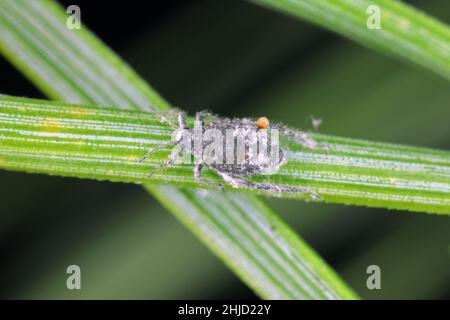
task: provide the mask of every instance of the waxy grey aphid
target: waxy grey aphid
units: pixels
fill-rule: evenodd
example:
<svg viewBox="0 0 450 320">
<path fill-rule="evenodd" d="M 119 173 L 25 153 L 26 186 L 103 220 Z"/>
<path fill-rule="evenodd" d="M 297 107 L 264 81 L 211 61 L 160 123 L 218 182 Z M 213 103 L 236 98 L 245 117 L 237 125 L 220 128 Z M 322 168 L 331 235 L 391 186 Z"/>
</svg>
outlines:
<svg viewBox="0 0 450 320">
<path fill-rule="evenodd" d="M 319 195 L 307 187 L 278 185 L 269 183 L 262 183 L 250 181 L 247 177 L 254 175 L 269 174 L 276 171 L 279 167 L 287 162 L 285 150 L 268 145 L 265 155 L 258 153 L 258 157 L 253 157 L 252 150 L 268 129 L 274 129 L 280 134 L 308 148 L 315 148 L 318 144 L 305 133 L 277 123 L 269 123 L 268 119 L 264 117 L 257 119 L 248 118 L 238 119 L 233 119 L 218 117 L 206 112 L 198 112 L 195 117 L 196 124 L 200 124 L 202 134 L 212 131 L 221 133 L 223 138 L 230 134 L 235 138 L 244 142 L 241 150 L 245 151 L 241 157 L 243 161 L 237 161 L 234 157 L 232 162 L 223 161 L 217 162 L 205 160 L 203 156 L 211 141 L 202 141 L 199 146 L 195 146 L 195 142 L 189 146 L 190 151 L 195 157 L 197 154 L 194 170 L 194 176 L 196 180 L 201 181 L 203 168 L 207 167 L 215 171 L 228 184 L 233 187 L 254 189 L 277 193 L 281 192 L 308 193 L 312 199 L 320 199 Z M 196 136 L 195 128 L 187 128 L 185 112 L 177 112 L 178 126 L 174 125 L 168 116 L 162 115 L 161 120 L 170 124 L 176 128 L 174 138 L 168 143 L 149 151 L 140 161 L 146 160 L 154 151 L 169 145 L 175 146 L 180 145 L 186 136 Z M 160 166 L 154 168 L 150 175 L 159 170 L 174 164 L 186 148 L 179 148 L 179 152 L 172 153 L 170 159 L 166 161 Z M 227 149 L 225 139 L 223 139 L 222 152 L 226 155 Z M 237 151 L 233 148 L 233 157 Z"/>
</svg>

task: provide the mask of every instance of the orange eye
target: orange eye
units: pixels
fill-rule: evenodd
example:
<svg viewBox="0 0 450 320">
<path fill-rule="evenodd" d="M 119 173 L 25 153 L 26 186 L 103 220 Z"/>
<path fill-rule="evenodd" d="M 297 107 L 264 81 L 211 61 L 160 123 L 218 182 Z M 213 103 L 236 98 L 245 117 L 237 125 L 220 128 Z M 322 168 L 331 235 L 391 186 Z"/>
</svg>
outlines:
<svg viewBox="0 0 450 320">
<path fill-rule="evenodd" d="M 257 125 L 258 129 L 268 129 L 269 127 L 269 120 L 265 117 L 260 117 L 257 121 Z"/>
</svg>

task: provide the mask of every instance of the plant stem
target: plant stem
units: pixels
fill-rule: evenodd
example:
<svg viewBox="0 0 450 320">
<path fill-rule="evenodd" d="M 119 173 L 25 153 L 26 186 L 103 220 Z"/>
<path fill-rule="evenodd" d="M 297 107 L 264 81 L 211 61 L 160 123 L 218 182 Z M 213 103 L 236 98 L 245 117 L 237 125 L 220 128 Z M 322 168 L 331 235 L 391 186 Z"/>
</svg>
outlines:
<svg viewBox="0 0 450 320">
<path fill-rule="evenodd" d="M 255 3 L 284 12 L 294 17 L 300 18 L 318 25 L 356 41 L 364 45 L 422 67 L 431 71 L 445 78 L 450 80 L 450 29 L 447 25 L 400 1 L 384 0 L 250 0 Z M 366 26 L 369 16 L 374 15 L 373 11 L 367 12 L 370 6 L 377 6 L 380 10 L 380 29 L 371 29 Z"/>
<path fill-rule="evenodd" d="M 180 186 L 214 189 L 225 182 L 211 170 L 206 171 L 201 182 L 194 179 L 192 165 L 176 164 L 160 170 L 149 176 L 153 169 L 168 159 L 172 147 L 168 146 L 155 153 L 144 162 L 140 161 L 148 151 L 170 140 L 173 129 L 151 113 L 69 105 L 29 99 L 2 97 L 0 101 L 1 167 L 7 169 L 124 182 L 162 184 L 174 184 Z M 313 134 L 319 146 L 313 149 L 306 148 L 289 140 L 284 140 L 282 146 L 288 150 L 288 161 L 276 174 L 248 177 L 254 182 L 291 187 L 307 187 L 319 194 L 327 202 L 360 205 L 450 214 L 450 152 Z M 288 198 L 309 199 L 309 193 L 281 192 L 277 193 L 240 188 L 248 192 Z M 235 189 L 225 184 L 225 189 Z"/>
</svg>

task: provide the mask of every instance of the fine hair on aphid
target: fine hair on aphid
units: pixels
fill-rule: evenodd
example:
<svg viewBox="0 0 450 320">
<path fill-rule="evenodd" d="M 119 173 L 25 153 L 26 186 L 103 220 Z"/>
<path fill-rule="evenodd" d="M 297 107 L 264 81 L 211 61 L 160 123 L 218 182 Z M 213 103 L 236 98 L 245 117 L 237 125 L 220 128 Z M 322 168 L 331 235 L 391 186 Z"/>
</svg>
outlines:
<svg viewBox="0 0 450 320">
<path fill-rule="evenodd" d="M 197 112 L 193 128 L 187 128 L 185 112 L 177 112 L 177 126 L 169 118 L 175 114 L 161 115 L 161 120 L 170 124 L 175 128 L 170 142 L 160 147 L 171 145 L 174 147 L 169 159 L 161 165 L 154 168 L 150 174 L 176 163 L 184 163 L 191 164 L 193 159 L 194 165 L 194 176 L 197 181 L 202 181 L 202 171 L 206 168 L 213 170 L 230 186 L 236 188 L 244 188 L 260 190 L 277 194 L 281 192 L 306 193 L 313 199 L 320 199 L 319 195 L 307 187 L 278 185 L 277 184 L 253 182 L 247 178 L 253 175 L 270 175 L 276 173 L 280 167 L 287 162 L 287 152 L 280 147 L 279 135 L 283 135 L 307 148 L 316 148 L 317 143 L 304 132 L 292 129 L 280 123 L 270 123 L 266 117 L 234 119 L 219 117 L 205 111 Z M 151 154 L 161 147 L 157 148 L 148 151 L 141 161 L 145 161 Z"/>
</svg>

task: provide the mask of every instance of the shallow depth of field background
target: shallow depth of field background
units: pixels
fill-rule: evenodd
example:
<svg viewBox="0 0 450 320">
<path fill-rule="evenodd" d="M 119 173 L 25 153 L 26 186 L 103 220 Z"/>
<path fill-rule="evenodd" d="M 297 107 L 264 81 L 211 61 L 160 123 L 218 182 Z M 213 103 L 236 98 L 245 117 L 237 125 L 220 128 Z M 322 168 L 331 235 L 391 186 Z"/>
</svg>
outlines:
<svg viewBox="0 0 450 320">
<path fill-rule="evenodd" d="M 446 149 L 450 148 L 450 87 L 448 82 L 426 72 L 376 53 L 321 29 L 244 1 L 232 0 L 172 1 L 132 1 L 114 2 L 63 0 L 63 5 L 76 4 L 81 7 L 82 22 L 92 30 L 174 105 L 192 112 L 207 108 L 225 116 L 266 116 L 300 128 L 311 129 L 311 115 L 324 119 L 319 131 L 328 134 Z M 0 298 L 74 298 L 177 299 L 256 298 L 254 294 L 167 211 L 139 186 L 0 171 Z M 364 299 L 450 298 L 450 217 L 329 204 L 310 204 L 298 201 L 267 199 L 270 204 L 322 255 Z M 0 93 L 39 98 L 45 97 L 5 60 L 0 58 Z M 450 24 L 450 2 L 444 0 L 407 1 Z M 66 290 L 66 267 L 72 264 L 80 265 L 82 273 L 82 291 Z M 366 287 L 366 267 L 371 264 L 380 265 L 382 274 L 382 290 L 369 291 Z"/>
</svg>

